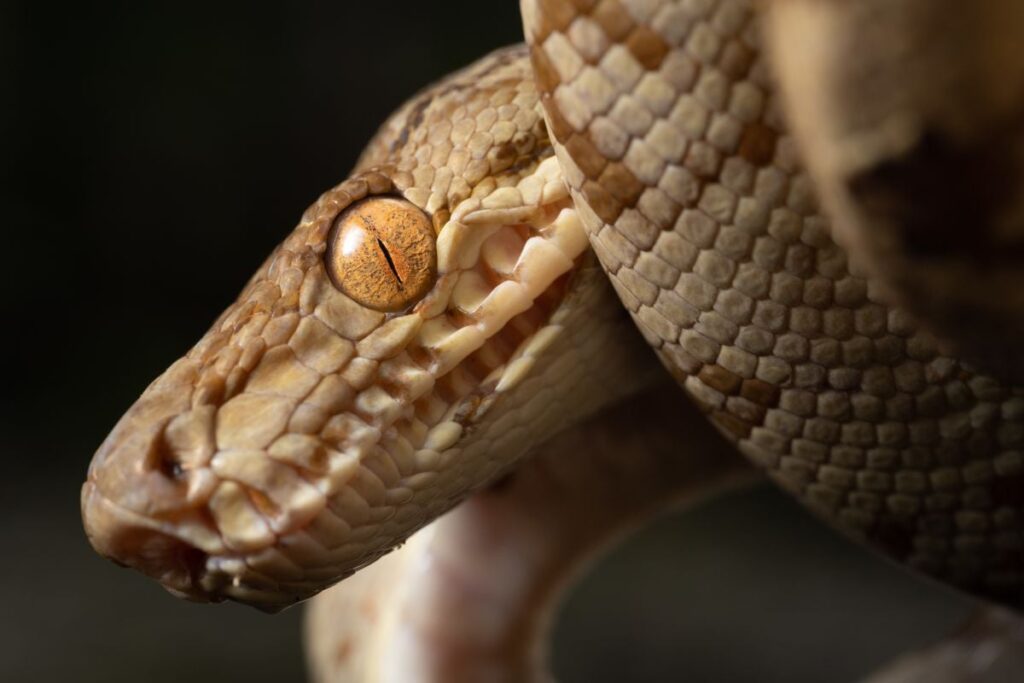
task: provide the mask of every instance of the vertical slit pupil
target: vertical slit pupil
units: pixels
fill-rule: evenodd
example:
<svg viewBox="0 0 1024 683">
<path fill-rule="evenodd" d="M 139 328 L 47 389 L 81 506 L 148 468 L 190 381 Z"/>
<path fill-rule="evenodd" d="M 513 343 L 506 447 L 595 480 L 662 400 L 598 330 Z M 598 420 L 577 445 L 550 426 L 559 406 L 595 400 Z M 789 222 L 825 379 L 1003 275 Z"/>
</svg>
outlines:
<svg viewBox="0 0 1024 683">
<path fill-rule="evenodd" d="M 393 275 L 397 281 L 400 289 L 401 289 L 403 284 L 402 279 L 398 272 L 391 255 L 386 246 L 380 238 L 377 238 L 377 243 L 379 248 L 382 252 Z"/>
</svg>

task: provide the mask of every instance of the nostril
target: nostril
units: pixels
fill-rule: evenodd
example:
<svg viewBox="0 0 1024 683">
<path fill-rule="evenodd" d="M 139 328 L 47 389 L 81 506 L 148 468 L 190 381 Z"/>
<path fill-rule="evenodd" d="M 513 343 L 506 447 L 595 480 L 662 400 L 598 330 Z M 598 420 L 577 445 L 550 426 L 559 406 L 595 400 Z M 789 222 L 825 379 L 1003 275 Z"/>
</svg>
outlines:
<svg viewBox="0 0 1024 683">
<path fill-rule="evenodd" d="M 152 467 L 169 479 L 181 479 L 185 473 L 185 469 L 183 465 L 179 454 L 168 441 L 167 429 L 161 429 L 159 435 L 153 440 L 149 460 Z"/>
<path fill-rule="evenodd" d="M 213 433 L 215 417 L 215 410 L 213 406 L 202 406 L 173 416 L 160 430 L 159 438 L 153 444 L 155 462 L 166 475 L 173 478 L 180 477 L 183 473 L 203 467 L 208 463 L 214 452 L 214 440 Z"/>
</svg>

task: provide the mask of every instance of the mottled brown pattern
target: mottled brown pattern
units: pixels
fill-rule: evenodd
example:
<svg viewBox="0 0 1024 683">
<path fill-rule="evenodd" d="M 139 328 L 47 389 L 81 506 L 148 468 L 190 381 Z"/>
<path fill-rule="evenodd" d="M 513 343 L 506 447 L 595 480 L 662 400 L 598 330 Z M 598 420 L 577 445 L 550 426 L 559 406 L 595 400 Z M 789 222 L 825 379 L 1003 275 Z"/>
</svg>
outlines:
<svg viewBox="0 0 1024 683">
<path fill-rule="evenodd" d="M 580 11 L 563 32 L 541 36 L 526 27 L 534 58 L 560 80 L 542 87 L 545 115 L 558 132 L 556 151 L 577 201 L 590 205 L 582 213 L 592 244 L 635 322 L 675 376 L 712 420 L 749 458 L 815 510 L 911 566 L 962 587 L 1020 605 L 1024 594 L 1024 499 L 1024 393 L 949 355 L 949 347 L 920 329 L 912 316 L 888 303 L 881 290 L 833 241 L 779 112 L 749 2 L 741 0 L 671 1 L 629 4 L 606 0 L 589 12 Z M 594 158 L 594 149 L 615 162 L 605 166 Z M 609 185 L 634 178 L 624 189 Z"/>
<path fill-rule="evenodd" d="M 598 178 L 608 163 L 586 135 L 573 135 L 565 144 L 566 148 L 572 155 L 585 175 L 590 178 Z"/>
<path fill-rule="evenodd" d="M 791 121 L 825 204 L 836 213 L 835 236 L 900 303 L 956 346 L 957 354 L 1009 382 L 1024 383 L 1024 204 L 1024 41 L 1024 4 L 1010 0 L 965 3 L 954 0 L 876 0 L 823 4 L 810 0 L 766 4 L 765 38 Z"/>
<path fill-rule="evenodd" d="M 774 155 L 776 141 L 779 136 L 777 132 L 760 123 L 756 122 L 745 127 L 738 150 L 740 156 L 756 166 L 762 166 L 770 163 Z"/>
<path fill-rule="evenodd" d="M 633 30 L 625 41 L 625 44 L 633 55 L 642 66 L 649 70 L 655 70 L 660 66 L 662 61 L 669 51 L 669 46 L 652 30 L 645 26 L 640 26 Z"/>
<path fill-rule="evenodd" d="M 629 14 L 618 0 L 601 0 L 591 11 L 591 16 L 600 26 L 606 36 L 616 41 L 624 39 L 632 28 L 633 24 Z M 563 0 L 562 4 L 566 4 Z"/>
<path fill-rule="evenodd" d="M 601 173 L 598 179 L 598 184 L 609 189 L 612 195 L 626 207 L 634 206 L 646 187 L 621 163 L 609 163 Z"/>
</svg>

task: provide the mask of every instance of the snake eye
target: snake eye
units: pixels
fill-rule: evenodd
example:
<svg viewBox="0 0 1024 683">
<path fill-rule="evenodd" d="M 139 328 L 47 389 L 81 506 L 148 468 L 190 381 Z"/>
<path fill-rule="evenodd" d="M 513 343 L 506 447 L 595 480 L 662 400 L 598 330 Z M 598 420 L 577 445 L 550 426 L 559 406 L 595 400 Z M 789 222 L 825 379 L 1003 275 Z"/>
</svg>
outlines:
<svg viewBox="0 0 1024 683">
<path fill-rule="evenodd" d="M 327 271 L 335 286 L 359 304 L 379 311 L 390 312 L 406 309 L 426 295 L 434 281 L 435 269 L 435 237 L 430 218 L 420 209 L 408 201 L 392 197 L 372 197 L 360 201 L 347 208 L 335 221 L 325 258 Z"/>
</svg>

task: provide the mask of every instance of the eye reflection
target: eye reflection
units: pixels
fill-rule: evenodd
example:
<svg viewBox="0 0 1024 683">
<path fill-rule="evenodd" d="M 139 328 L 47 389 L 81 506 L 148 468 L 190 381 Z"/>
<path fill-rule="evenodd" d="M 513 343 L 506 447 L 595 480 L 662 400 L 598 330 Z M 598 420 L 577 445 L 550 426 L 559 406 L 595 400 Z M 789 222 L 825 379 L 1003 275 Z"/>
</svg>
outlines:
<svg viewBox="0 0 1024 683">
<path fill-rule="evenodd" d="M 356 254 L 368 236 L 360 227 L 353 226 L 345 232 L 342 238 L 342 256 L 347 258 L 352 257 Z"/>
<path fill-rule="evenodd" d="M 430 219 L 425 212 L 406 200 L 393 197 L 371 197 L 356 203 L 345 210 L 336 220 L 325 257 L 326 268 L 335 286 L 358 303 L 376 310 L 390 312 L 406 309 L 424 297 L 435 280 L 435 236 Z"/>
</svg>

